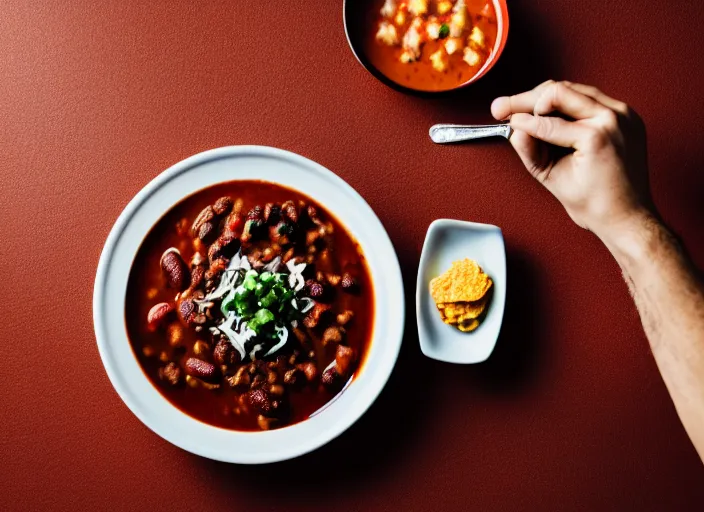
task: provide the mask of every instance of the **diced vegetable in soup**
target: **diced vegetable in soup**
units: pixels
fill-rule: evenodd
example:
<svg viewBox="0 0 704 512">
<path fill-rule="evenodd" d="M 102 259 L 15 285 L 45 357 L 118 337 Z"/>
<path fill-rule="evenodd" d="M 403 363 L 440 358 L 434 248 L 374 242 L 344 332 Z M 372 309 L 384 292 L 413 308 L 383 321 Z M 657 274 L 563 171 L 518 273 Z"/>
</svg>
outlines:
<svg viewBox="0 0 704 512">
<path fill-rule="evenodd" d="M 497 29 L 496 14 L 491 0 L 384 0 L 374 4 L 370 25 L 372 29 L 366 39 L 366 53 L 371 63 L 381 72 L 394 82 L 416 90 L 437 91 L 452 89 L 468 81 L 478 73 L 490 56 L 496 39 Z"/>
<path fill-rule="evenodd" d="M 371 280 L 360 247 L 342 225 L 320 205 L 295 191 L 268 182 L 238 181 L 207 188 L 189 197 L 171 209 L 148 233 L 133 262 L 127 289 L 126 322 L 130 342 L 145 373 L 164 396 L 184 412 L 206 423 L 236 430 L 267 430 L 304 420 L 336 396 L 354 376 L 366 354 L 371 337 L 374 305 Z"/>
</svg>

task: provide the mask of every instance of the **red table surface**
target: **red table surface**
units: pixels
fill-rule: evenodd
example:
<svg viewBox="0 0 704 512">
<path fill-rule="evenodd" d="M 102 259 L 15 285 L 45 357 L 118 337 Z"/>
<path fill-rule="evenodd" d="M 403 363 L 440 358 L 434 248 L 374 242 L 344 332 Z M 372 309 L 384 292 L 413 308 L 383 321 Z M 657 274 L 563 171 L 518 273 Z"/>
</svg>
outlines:
<svg viewBox="0 0 704 512">
<path fill-rule="evenodd" d="M 648 123 L 653 192 L 666 221 L 682 236 L 699 267 L 704 266 L 704 242 L 701 229 L 704 183 L 700 109 L 704 103 L 704 5 L 701 1 L 510 0 L 511 32 L 507 49 L 496 69 L 474 86 L 451 97 L 424 99 L 398 93 L 377 82 L 358 64 L 346 45 L 340 1 L 263 2 L 259 1 L 37 2 L 6 0 L 0 4 L 0 244 L 4 305 L 0 321 L 0 412 L 0 510 L 558 510 L 704 510 L 704 470 L 681 425 L 655 365 L 637 315 L 615 262 L 595 237 L 573 225 L 560 205 L 526 173 L 505 140 L 450 147 L 432 145 L 426 131 L 433 122 L 488 122 L 490 100 L 497 95 L 521 91 L 551 77 L 593 84 L 634 106 Z M 100 251 L 114 221 L 132 196 L 162 170 L 193 153 L 228 144 L 267 144 L 303 154 L 338 173 L 365 197 L 385 225 L 398 252 L 405 278 L 408 318 L 401 356 L 388 384 L 371 410 L 340 438 L 308 456 L 276 465 L 253 467 L 217 463 L 185 452 L 154 435 L 134 417 L 111 387 L 97 352 L 92 323 L 92 287 Z M 414 309 L 415 274 L 427 225 L 439 216 L 499 224 L 507 242 L 509 292 L 503 328 L 494 356 L 485 364 L 459 367 L 425 359 L 418 348 Z"/>
</svg>

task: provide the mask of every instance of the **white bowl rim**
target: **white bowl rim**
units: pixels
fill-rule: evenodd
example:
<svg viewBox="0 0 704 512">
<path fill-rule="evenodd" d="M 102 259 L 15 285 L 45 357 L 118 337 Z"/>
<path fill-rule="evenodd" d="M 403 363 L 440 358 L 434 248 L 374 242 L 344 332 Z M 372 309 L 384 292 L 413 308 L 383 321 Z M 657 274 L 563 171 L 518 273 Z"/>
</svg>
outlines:
<svg viewBox="0 0 704 512">
<path fill-rule="evenodd" d="M 344 180 L 318 163 L 292 152 L 266 146 L 244 145 L 220 147 L 202 152 L 180 161 L 159 174 L 135 195 L 119 216 L 106 240 L 97 268 L 93 297 L 93 319 L 98 348 L 106 373 L 119 396 L 138 419 L 162 438 L 188 451 L 211 459 L 234 463 L 257 464 L 281 461 L 299 456 L 319 448 L 344 432 L 370 407 L 384 387 L 395 365 L 401 346 L 405 324 L 405 297 L 401 272 L 396 252 L 381 222 L 366 201 Z M 110 268 L 117 244 L 128 225 L 152 195 L 171 180 L 196 167 L 218 160 L 242 155 L 278 159 L 300 167 L 327 181 L 353 202 L 367 223 L 364 227 L 374 234 L 374 251 L 364 244 L 336 208 L 325 205 L 353 234 L 362 247 L 374 284 L 375 311 L 373 336 L 368 353 L 360 372 L 347 389 L 311 418 L 290 426 L 266 432 L 247 432 L 224 429 L 201 422 L 176 408 L 155 388 L 142 372 L 141 392 L 159 395 L 161 403 L 157 404 L 162 414 L 167 414 L 181 425 L 171 425 L 156 413 L 151 414 L 138 404 L 133 390 L 120 379 L 123 368 L 114 360 L 104 312 Z M 210 438 L 246 447 L 267 447 L 260 452 L 244 453 L 231 450 L 233 444 L 227 444 L 228 450 L 210 445 Z M 379 367 L 372 375 L 367 370 L 372 356 L 379 345 L 380 324 L 384 341 L 378 361 Z M 377 313 L 380 297 L 387 303 L 393 320 L 386 320 Z M 189 431 L 204 434 L 207 439 L 185 440 L 179 427 Z M 379 273 L 374 265 L 382 256 L 384 260 L 383 283 L 378 283 Z M 214 183 L 195 188 L 185 195 L 173 198 L 174 205 L 189 195 Z M 310 196 L 305 188 L 284 184 Z M 353 389 L 360 390 L 354 398 L 347 399 Z M 301 443 L 290 442 L 292 438 L 304 439 Z M 133 364 L 142 369 L 132 353 Z"/>
</svg>

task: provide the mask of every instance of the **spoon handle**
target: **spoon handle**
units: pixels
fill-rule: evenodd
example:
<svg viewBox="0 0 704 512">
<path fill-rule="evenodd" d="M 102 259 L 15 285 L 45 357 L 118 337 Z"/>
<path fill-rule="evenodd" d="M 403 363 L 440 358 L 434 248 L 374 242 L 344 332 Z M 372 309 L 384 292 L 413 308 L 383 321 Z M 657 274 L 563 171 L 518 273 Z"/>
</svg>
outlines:
<svg viewBox="0 0 704 512">
<path fill-rule="evenodd" d="M 429 134 L 432 141 L 439 144 L 459 142 L 464 141 L 489 137 L 500 136 L 507 139 L 511 136 L 512 130 L 508 123 L 502 123 L 491 125 L 468 125 L 436 124 L 430 128 Z"/>
</svg>

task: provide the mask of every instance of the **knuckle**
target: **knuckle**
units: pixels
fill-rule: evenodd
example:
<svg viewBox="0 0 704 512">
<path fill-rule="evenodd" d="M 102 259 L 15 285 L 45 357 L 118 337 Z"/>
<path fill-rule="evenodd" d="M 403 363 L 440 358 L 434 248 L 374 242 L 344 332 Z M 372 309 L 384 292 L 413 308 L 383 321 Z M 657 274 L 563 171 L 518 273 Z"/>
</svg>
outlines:
<svg viewBox="0 0 704 512">
<path fill-rule="evenodd" d="M 631 118 L 633 112 L 631 108 L 625 103 L 621 101 L 616 101 L 614 105 L 614 110 L 618 113 L 622 115 L 627 118 Z"/>
<path fill-rule="evenodd" d="M 538 137 L 543 138 L 550 138 L 552 134 L 553 130 L 552 124 L 546 119 L 541 117 L 536 118 L 537 122 L 536 130 Z"/>
<path fill-rule="evenodd" d="M 594 127 L 589 129 L 586 135 L 586 139 L 589 145 L 593 148 L 598 148 L 602 147 L 607 144 L 609 139 L 609 135 L 607 131 L 602 128 L 598 127 Z"/>
<path fill-rule="evenodd" d="M 618 129 L 618 114 L 612 110 L 606 109 L 603 114 L 603 123 L 606 128 L 610 130 L 614 130 Z"/>
</svg>

